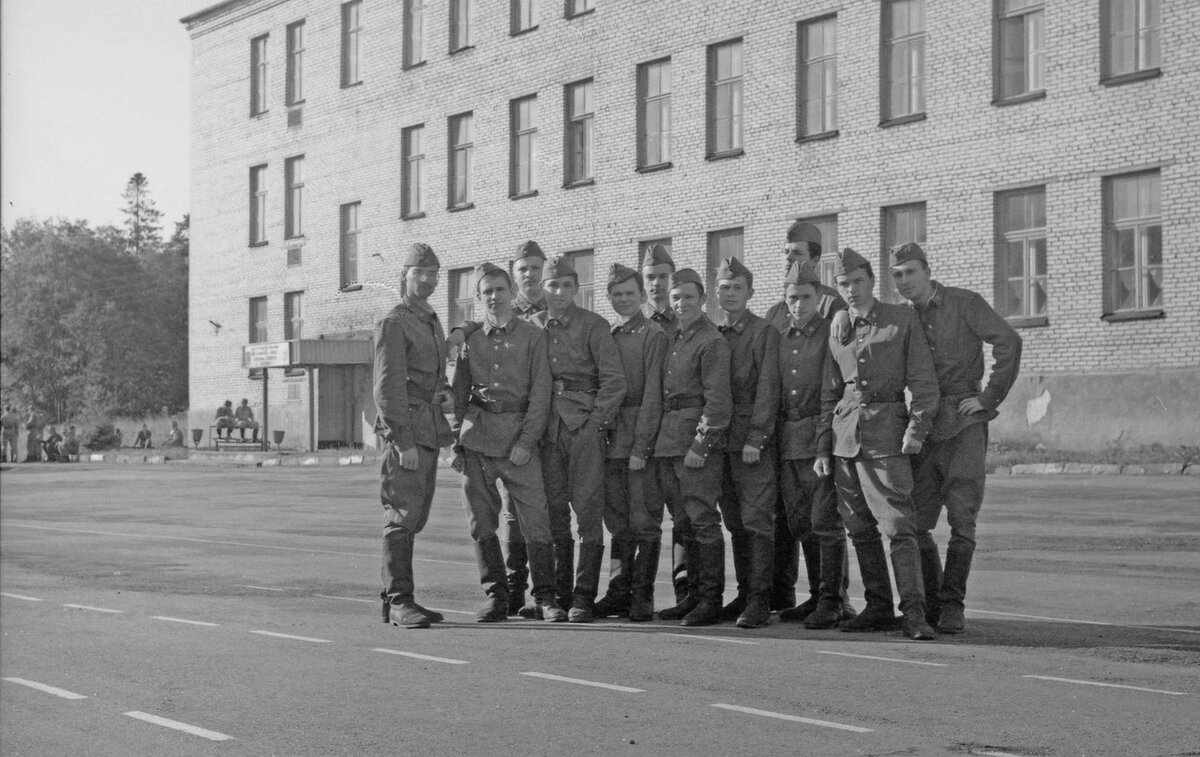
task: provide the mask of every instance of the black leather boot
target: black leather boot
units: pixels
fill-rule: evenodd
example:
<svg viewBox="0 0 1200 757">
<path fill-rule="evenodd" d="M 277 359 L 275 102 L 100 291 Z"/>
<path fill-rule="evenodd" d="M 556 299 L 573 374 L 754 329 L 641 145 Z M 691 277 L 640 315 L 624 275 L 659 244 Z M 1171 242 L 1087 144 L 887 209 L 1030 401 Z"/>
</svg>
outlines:
<svg viewBox="0 0 1200 757">
<path fill-rule="evenodd" d="M 574 581 L 575 577 L 574 564 L 575 543 L 572 538 L 554 540 L 553 548 L 554 558 L 554 590 L 556 599 L 561 607 L 570 607 L 573 600 Z"/>
<path fill-rule="evenodd" d="M 698 583 L 700 568 L 698 546 L 694 541 L 690 541 L 685 545 L 686 559 L 687 592 L 677 604 L 658 613 L 660 619 L 667 620 L 678 620 L 683 618 L 694 609 L 699 602 L 699 590 Z M 675 591 L 678 597 L 678 586 Z M 721 607 L 717 606 L 718 613 Z"/>
<path fill-rule="evenodd" d="M 745 609 L 748 598 L 751 567 L 750 548 L 751 540 L 749 534 L 742 532 L 731 534 L 731 544 L 737 589 L 737 593 L 734 599 L 721 609 L 721 621 L 735 621 Z"/>
<path fill-rule="evenodd" d="M 476 613 L 476 621 L 481 622 L 497 622 L 505 620 L 508 616 L 508 590 L 505 575 L 504 559 L 499 540 L 492 535 L 474 543 L 480 575 L 480 582 L 488 598 Z"/>
<path fill-rule="evenodd" d="M 505 559 L 506 579 L 508 590 L 508 606 L 507 610 L 509 615 L 520 614 L 521 610 L 527 605 L 526 592 L 528 588 L 528 555 L 524 541 L 509 540 L 503 543 Z M 527 603 L 532 607 L 534 603 Z"/>
<path fill-rule="evenodd" d="M 609 580 L 605 595 L 594 604 L 594 611 L 597 618 L 628 615 L 631 598 L 631 567 L 634 555 L 634 544 L 623 538 L 619 539 L 614 538 L 610 545 Z"/>
<path fill-rule="evenodd" d="M 565 622 L 568 614 L 560 606 L 555 595 L 555 551 L 552 543 L 536 543 L 526 542 L 532 587 L 531 591 L 536 601 L 534 617 L 551 622 Z"/>
<path fill-rule="evenodd" d="M 591 623 L 595 617 L 593 608 L 598 589 L 600 571 L 603 562 L 604 544 L 581 544 L 578 564 L 576 572 L 572 604 L 568 614 L 568 621 L 576 623 Z"/>
<path fill-rule="evenodd" d="M 818 607 L 803 620 L 804 627 L 811 629 L 825 629 L 835 627 L 842 619 L 844 605 L 842 597 L 846 562 L 846 540 L 842 538 L 833 543 L 824 542 L 819 545 L 820 557 L 819 573 L 820 577 L 819 600 Z"/>
<path fill-rule="evenodd" d="M 654 607 L 654 586 L 657 573 L 661 547 L 661 543 L 658 539 L 650 541 L 639 541 L 630 545 L 633 555 L 631 577 L 631 602 L 629 612 L 629 619 L 634 622 L 645 622 L 653 619 Z"/>
<path fill-rule="evenodd" d="M 724 570 L 724 539 L 707 544 L 697 544 L 696 548 L 699 571 L 699 580 L 697 586 L 698 601 L 693 609 L 682 618 L 681 625 L 690 627 L 712 625 L 721 621 L 721 602 L 725 579 Z"/>
<path fill-rule="evenodd" d="M 854 546 L 862 577 L 867 604 L 864 611 L 851 620 L 841 622 L 838 627 L 843 631 L 852 632 L 890 630 L 895 627 L 894 603 L 887 560 L 880 535 L 876 532 L 864 539 L 855 541 Z"/>
<path fill-rule="evenodd" d="M 773 570 L 774 548 L 772 537 L 753 537 L 750 542 L 749 569 L 749 594 L 745 608 L 736 621 L 736 626 L 740 628 L 757 628 L 765 626 L 769 623 L 770 614 L 769 599 L 771 591 Z"/>
</svg>

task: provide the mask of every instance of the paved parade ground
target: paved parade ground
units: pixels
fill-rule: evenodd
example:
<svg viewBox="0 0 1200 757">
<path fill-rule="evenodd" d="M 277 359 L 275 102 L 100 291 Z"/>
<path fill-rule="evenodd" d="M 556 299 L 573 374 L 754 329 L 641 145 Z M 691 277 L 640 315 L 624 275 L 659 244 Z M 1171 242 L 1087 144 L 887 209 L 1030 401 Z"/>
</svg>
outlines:
<svg viewBox="0 0 1200 757">
<path fill-rule="evenodd" d="M 775 621 L 759 630 L 606 620 L 587 626 L 517 619 L 497 625 L 472 622 L 481 597 L 455 473 L 442 470 L 433 514 L 416 547 L 418 602 L 446 613 L 447 621 L 424 631 L 382 625 L 378 605 L 380 510 L 374 467 L 251 468 L 41 464 L 6 467 L 0 477 L 0 747 L 2 755 L 375 754 L 467 755 L 554 754 L 655 755 L 1200 755 L 1200 480 L 1194 477 L 990 477 L 968 602 L 967 633 L 930 642 L 912 642 L 900 634 L 813 631 Z M 660 572 L 658 607 L 672 604 L 664 566 Z M 853 568 L 851 595 L 861 610 L 861 585 Z"/>
</svg>

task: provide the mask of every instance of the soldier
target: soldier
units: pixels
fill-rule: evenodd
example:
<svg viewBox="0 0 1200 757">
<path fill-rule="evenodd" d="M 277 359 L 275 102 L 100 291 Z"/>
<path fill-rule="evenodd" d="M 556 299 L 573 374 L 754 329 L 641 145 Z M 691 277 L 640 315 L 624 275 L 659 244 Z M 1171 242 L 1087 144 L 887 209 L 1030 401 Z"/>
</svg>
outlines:
<svg viewBox="0 0 1200 757">
<path fill-rule="evenodd" d="M 780 338 L 778 367 L 781 386 L 780 421 L 780 490 L 788 515 L 787 529 L 805 544 L 816 541 L 819 548 L 815 569 L 809 559 L 809 580 L 816 583 L 819 590 L 803 605 L 780 612 L 780 620 L 802 620 L 806 628 L 830 628 L 855 616 L 845 595 L 846 535 L 838 509 L 831 470 L 831 412 L 822 412 L 821 393 L 825 382 L 832 380 L 832 360 L 829 350 L 830 323 L 820 314 L 820 281 L 810 261 L 796 261 L 784 282 L 785 299 L 791 311 L 791 324 Z"/>
<path fill-rule="evenodd" d="M 819 594 L 820 549 L 817 536 L 809 531 L 806 539 L 788 530 L 788 515 L 781 498 L 776 507 L 775 532 L 775 565 L 771 605 L 773 610 L 780 610 L 782 620 L 802 620 L 806 614 L 815 608 Z M 822 254 L 821 231 L 811 223 L 796 221 L 788 228 L 785 247 L 785 276 L 797 262 L 809 262 L 815 272 Z M 837 290 L 818 282 L 818 314 L 830 321 L 836 312 L 845 312 L 846 305 Z M 791 328 L 791 313 L 786 301 L 781 300 L 770 308 L 763 317 L 783 332 Z M 795 588 L 798 578 L 799 545 L 803 550 L 811 598 L 797 607 Z"/>
<path fill-rule="evenodd" d="M 381 499 L 387 518 L 383 533 L 382 597 L 384 621 L 408 628 L 425 628 L 443 619 L 441 614 L 424 608 L 414 600 L 413 556 L 414 540 L 427 523 L 436 481 L 439 448 L 450 445 L 452 437 L 441 406 L 446 402 L 445 337 L 439 319 L 427 301 L 437 286 L 440 264 L 433 250 L 423 242 L 412 245 L 402 265 L 403 294 L 401 302 L 380 321 L 375 331 L 374 398 L 378 413 L 374 429 L 387 443 L 381 471 Z"/>
<path fill-rule="evenodd" d="M 944 286 L 932 279 L 925 252 L 915 243 L 908 243 L 892 254 L 891 272 L 899 291 L 916 311 L 933 354 L 941 398 L 929 439 L 915 458 L 913 498 L 917 508 L 917 532 L 926 596 L 926 618 L 942 632 L 952 634 L 964 631 L 964 597 L 975 545 L 976 520 L 983 500 L 988 426 L 1017 378 L 1022 350 L 1022 338 L 980 295 L 969 290 Z M 943 507 L 951 529 L 944 574 L 933 534 Z M 980 391 L 984 372 L 983 343 L 992 345 L 992 365 L 986 386 Z"/>
<path fill-rule="evenodd" d="M 660 552 L 663 500 L 651 461 L 662 412 L 662 367 L 667 340 L 661 328 L 640 310 L 647 297 L 641 274 L 620 264 L 613 264 L 607 280 L 608 299 L 617 315 L 610 329 L 624 368 L 627 391 L 608 445 L 605 479 L 605 523 L 611 534 L 609 583 L 605 596 L 595 603 L 595 616 L 626 615 L 635 623 L 652 620 L 654 608 L 653 593 Z"/>
<path fill-rule="evenodd" d="M 468 335 L 454 375 L 455 456 L 452 467 L 464 475 L 463 498 L 486 600 L 476 616 L 479 622 L 497 622 L 507 619 L 510 607 L 504 560 L 497 534 L 502 503 L 497 482 L 503 483 L 513 510 L 523 532 L 531 569 L 536 616 L 554 623 L 568 619 L 554 597 L 553 555 L 550 538 L 549 518 L 538 446 L 544 434 L 550 407 L 551 380 L 544 332 L 514 315 L 512 304 L 512 279 L 506 271 L 487 262 L 475 270 L 476 300 L 484 312 L 483 325 Z"/>
<path fill-rule="evenodd" d="M 848 345 L 831 338 L 829 344 L 834 361 L 833 374 L 823 393 L 823 412 L 833 411 L 832 427 L 835 462 L 835 483 L 840 501 L 840 511 L 856 551 L 868 606 L 856 617 L 839 624 L 843 631 L 866 631 L 891 628 L 894 622 L 891 587 L 880 532 L 887 535 L 906 635 L 923 641 L 937 637 L 924 618 L 924 598 L 912 492 L 912 465 L 908 456 L 918 454 L 931 428 L 939 397 L 932 357 L 914 312 L 906 307 L 879 302 L 874 297 L 874 276 L 870 263 L 848 247 L 839 256 L 835 278 L 850 307 L 851 330 Z M 904 389 L 911 391 L 911 404 L 906 407 Z"/>
<path fill-rule="evenodd" d="M 774 518 L 777 495 L 777 473 L 774 440 L 779 401 L 778 353 L 779 333 L 770 323 L 751 312 L 747 306 L 754 293 L 752 273 L 736 258 L 723 258 L 717 270 L 717 301 L 722 312 L 717 321 L 718 329 L 729 343 L 731 358 L 730 378 L 733 412 L 723 462 L 720 510 L 731 538 L 738 595 L 722 611 L 722 620 L 735 620 L 739 628 L 758 628 L 769 622 L 774 550 Z"/>
<path fill-rule="evenodd" d="M 720 621 L 724 583 L 724 541 L 716 499 L 720 489 L 725 433 L 730 421 L 733 406 L 730 388 L 730 347 L 703 311 L 704 289 L 700 276 L 693 269 L 682 269 L 670 275 L 670 303 L 678 318 L 678 328 L 669 335 L 663 379 L 664 413 L 655 449 L 663 491 L 676 523 L 686 536 L 685 551 L 688 567 L 688 594 L 676 605 L 658 613 L 661 619 L 680 619 L 683 626 L 711 625 Z"/>
<path fill-rule="evenodd" d="M 547 262 L 542 284 L 547 296 L 547 310 L 535 314 L 529 322 L 545 330 L 553 385 L 551 412 L 542 449 L 542 464 L 550 512 L 551 534 L 554 545 L 556 586 L 561 602 L 570 598 L 569 621 L 583 623 L 592 621 L 603 556 L 604 470 L 604 444 L 627 392 L 623 367 L 607 322 L 600 316 L 573 304 L 578 288 L 578 276 L 566 259 L 560 257 Z M 573 509 L 580 538 L 580 556 L 577 570 L 574 563 L 574 542 L 570 528 Z"/>
</svg>

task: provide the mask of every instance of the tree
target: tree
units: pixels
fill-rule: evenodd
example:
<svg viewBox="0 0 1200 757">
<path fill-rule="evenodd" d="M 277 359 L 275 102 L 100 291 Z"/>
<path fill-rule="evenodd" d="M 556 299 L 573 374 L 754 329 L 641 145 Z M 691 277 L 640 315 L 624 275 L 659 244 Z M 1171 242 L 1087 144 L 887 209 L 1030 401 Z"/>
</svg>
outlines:
<svg viewBox="0 0 1200 757">
<path fill-rule="evenodd" d="M 161 232 L 162 212 L 157 209 L 149 192 L 149 181 L 142 173 L 136 172 L 127 182 L 123 195 L 126 204 L 122 211 L 126 218 L 125 222 L 127 250 L 135 256 L 140 256 L 160 250 L 162 245 Z"/>
</svg>

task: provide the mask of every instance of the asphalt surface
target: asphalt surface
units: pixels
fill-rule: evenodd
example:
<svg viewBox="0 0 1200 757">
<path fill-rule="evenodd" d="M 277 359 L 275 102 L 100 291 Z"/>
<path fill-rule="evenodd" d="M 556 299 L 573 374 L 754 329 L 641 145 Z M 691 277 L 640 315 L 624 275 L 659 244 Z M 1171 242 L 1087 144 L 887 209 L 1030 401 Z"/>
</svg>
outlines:
<svg viewBox="0 0 1200 757">
<path fill-rule="evenodd" d="M 360 466 L 273 469 L 41 464 L 4 468 L 0 479 L 0 755 L 366 754 L 869 755 L 902 754 L 1084 755 L 1200 755 L 1200 481 L 1194 478 L 996 477 L 989 479 L 964 635 L 914 643 L 898 633 L 845 634 L 774 622 L 766 629 L 686 629 L 667 622 L 570 625 L 517 619 L 503 624 L 474 624 L 473 611 L 482 599 L 454 472 L 444 470 L 433 516 L 417 543 L 418 600 L 446 612 L 447 621 L 429 630 L 404 630 L 380 623 L 378 602 L 380 513 L 374 469 Z M 657 604 L 671 604 L 663 565 Z M 850 594 L 862 595 L 855 571 Z"/>
</svg>

